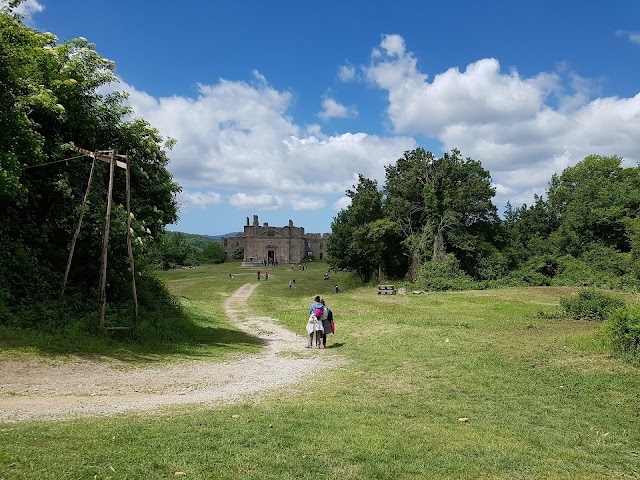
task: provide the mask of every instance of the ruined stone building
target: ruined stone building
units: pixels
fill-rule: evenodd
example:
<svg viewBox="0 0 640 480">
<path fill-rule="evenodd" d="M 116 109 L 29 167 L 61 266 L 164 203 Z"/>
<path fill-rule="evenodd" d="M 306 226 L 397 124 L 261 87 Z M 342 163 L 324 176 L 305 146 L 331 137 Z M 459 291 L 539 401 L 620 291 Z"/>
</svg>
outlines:
<svg viewBox="0 0 640 480">
<path fill-rule="evenodd" d="M 289 220 L 289 225 L 284 227 L 271 227 L 266 222 L 261 226 L 259 225 L 258 216 L 254 214 L 252 226 L 247 216 L 243 232 L 232 236 L 225 236 L 220 240 L 228 258 L 232 258 L 233 252 L 239 247 L 244 249 L 244 262 L 248 264 L 254 263 L 258 264 L 266 260 L 276 261 L 280 263 L 298 263 L 309 257 L 322 260 L 327 258 L 326 249 L 326 243 L 330 233 L 305 233 L 304 227 L 294 227 L 292 220 Z"/>
</svg>

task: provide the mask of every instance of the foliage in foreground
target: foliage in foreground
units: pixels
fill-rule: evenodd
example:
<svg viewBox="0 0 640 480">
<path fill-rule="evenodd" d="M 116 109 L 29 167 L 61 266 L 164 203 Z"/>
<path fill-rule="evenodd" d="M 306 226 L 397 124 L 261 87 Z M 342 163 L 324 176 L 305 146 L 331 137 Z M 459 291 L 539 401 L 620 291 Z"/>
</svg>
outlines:
<svg viewBox="0 0 640 480">
<path fill-rule="evenodd" d="M 623 308 L 616 309 L 610 316 L 605 326 L 606 330 L 609 334 L 612 342 L 612 346 L 615 352 L 636 365 L 640 366 L 640 307 L 637 305 L 630 305 Z"/>
<path fill-rule="evenodd" d="M 560 304 L 567 317 L 578 320 L 590 320 L 603 321 L 610 315 L 612 311 L 625 305 L 623 300 L 613 295 L 594 288 L 584 288 L 579 290 L 577 296 L 573 297 L 566 297 L 561 299 Z"/>
<path fill-rule="evenodd" d="M 99 309 L 96 301 L 95 310 L 87 314 L 72 316 L 65 323 L 54 317 L 50 323 L 34 323 L 32 327 L 19 324 L 0 325 L 0 359 L 10 356 L 21 356 L 34 351 L 47 355 L 65 355 L 98 356 L 106 358 L 149 360 L 162 362 L 194 356 L 212 358 L 222 357 L 232 352 L 257 350 L 260 341 L 229 325 L 221 304 L 212 301 L 212 291 L 217 291 L 213 298 L 225 298 L 239 286 L 232 282 L 220 282 L 220 278 L 228 280 L 228 273 L 238 274 L 239 263 L 235 262 L 217 266 L 205 265 L 197 269 L 156 272 L 154 276 L 144 277 L 139 286 L 140 322 L 135 332 L 112 332 L 107 335 L 98 331 Z M 108 305 L 106 324 L 114 326 L 131 326 L 133 322 L 132 303 L 120 305 Z M 189 288 L 186 292 L 179 287 L 184 284 Z M 50 315 L 60 315 L 59 311 L 54 310 Z M 32 314 L 45 312 L 32 310 Z M 173 291 L 168 293 L 167 286 Z"/>
<path fill-rule="evenodd" d="M 144 277 L 150 274 L 142 255 L 161 238 L 165 226 L 177 220 L 176 194 L 180 189 L 167 169 L 168 161 L 167 150 L 173 142 L 165 143 L 158 131 L 142 119 L 130 119 L 125 95 L 121 92 L 101 93 L 101 88 L 116 83 L 115 63 L 102 57 L 84 37 L 61 42 L 51 33 L 42 33 L 27 27 L 0 3 L 0 226 L 0 323 L 28 326 L 69 325 L 95 312 L 109 169 L 105 163 L 84 157 L 70 148 L 72 144 L 94 151 L 115 149 L 130 158 L 132 249 L 137 260 L 136 273 L 140 275 L 141 295 L 145 296 Z M 109 303 L 116 310 L 131 302 L 131 276 L 126 241 L 125 172 L 117 167 L 115 174 L 106 285 Z M 64 299 L 59 300 L 71 244 L 82 214 L 83 222 L 78 234 Z"/>
<path fill-rule="evenodd" d="M 576 320 L 599 321 L 605 321 L 602 329 L 611 346 L 613 353 L 634 364 L 640 364 L 640 306 L 633 304 L 627 305 L 625 301 L 613 294 L 593 288 L 583 288 L 574 296 L 561 298 L 560 305 L 564 317 Z"/>
</svg>

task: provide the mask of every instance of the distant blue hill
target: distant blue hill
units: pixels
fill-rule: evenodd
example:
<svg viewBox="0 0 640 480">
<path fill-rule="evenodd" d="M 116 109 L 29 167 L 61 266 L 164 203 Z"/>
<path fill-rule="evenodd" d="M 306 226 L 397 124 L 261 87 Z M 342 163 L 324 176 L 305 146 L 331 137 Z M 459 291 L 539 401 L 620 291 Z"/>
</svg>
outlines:
<svg viewBox="0 0 640 480">
<path fill-rule="evenodd" d="M 237 235 L 237 234 L 241 234 L 243 232 L 231 232 L 229 233 L 217 235 L 200 235 L 203 236 L 203 237 L 218 241 L 223 237 L 233 237 Z"/>
<path fill-rule="evenodd" d="M 219 241 L 224 236 L 235 236 L 237 232 L 225 233 L 227 234 L 213 235 L 191 234 L 191 233 L 171 231 L 167 231 L 166 234 L 170 236 L 179 234 L 183 236 L 191 242 L 198 244 L 203 242 L 208 243 L 206 242 Z M 237 233 L 242 233 L 241 231 Z"/>
</svg>

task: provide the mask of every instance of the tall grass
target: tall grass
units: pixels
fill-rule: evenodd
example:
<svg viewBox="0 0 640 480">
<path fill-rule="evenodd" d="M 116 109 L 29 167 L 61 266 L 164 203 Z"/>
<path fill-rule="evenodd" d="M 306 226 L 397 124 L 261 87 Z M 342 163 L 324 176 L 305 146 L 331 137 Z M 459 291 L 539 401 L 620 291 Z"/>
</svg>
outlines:
<svg viewBox="0 0 640 480">
<path fill-rule="evenodd" d="M 523 288 L 414 295 L 377 296 L 375 287 L 354 287 L 344 273 L 323 281 L 324 263 L 314 263 L 304 272 L 277 267 L 252 295 L 249 308 L 257 315 L 270 315 L 302 335 L 313 295 L 323 295 L 336 317 L 337 334 L 329 339 L 330 349 L 307 351 L 321 362 L 325 356 L 339 355 L 347 361 L 342 368 L 315 376 L 275 397 L 228 407 L 172 409 L 150 414 L 51 422 L 32 422 L 0 425 L 0 478 L 22 479 L 41 478 L 176 478 L 176 474 L 198 479 L 263 479 L 338 478 L 342 479 L 491 478 L 571 479 L 638 478 L 640 474 L 640 370 L 610 357 L 595 322 L 545 319 L 535 313 L 554 307 L 571 291 L 563 288 Z M 255 281 L 255 272 L 238 272 L 233 281 L 228 278 L 228 265 L 221 270 L 168 272 L 162 278 L 196 315 L 219 315 L 223 300 L 244 281 Z M 294 274 L 297 286 L 287 287 Z M 334 290 L 336 281 L 342 288 L 337 295 Z"/>
</svg>

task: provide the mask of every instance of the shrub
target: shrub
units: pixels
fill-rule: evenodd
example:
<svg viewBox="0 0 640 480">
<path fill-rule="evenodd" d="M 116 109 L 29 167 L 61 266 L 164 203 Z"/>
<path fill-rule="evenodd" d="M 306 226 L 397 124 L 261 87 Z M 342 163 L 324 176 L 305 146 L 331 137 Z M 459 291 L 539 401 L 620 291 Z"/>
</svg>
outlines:
<svg viewBox="0 0 640 480">
<path fill-rule="evenodd" d="M 479 257 L 477 261 L 476 270 L 477 279 L 485 280 L 496 280 L 505 277 L 508 273 L 508 264 L 506 256 L 494 249 L 494 250 L 487 253 Z"/>
<path fill-rule="evenodd" d="M 610 317 L 605 325 L 605 329 L 610 337 L 614 352 L 630 359 L 632 363 L 640 364 L 640 306 L 634 305 L 616 309 L 611 313 Z"/>
<path fill-rule="evenodd" d="M 636 288 L 638 283 L 631 270 L 631 254 L 619 252 L 613 248 L 596 245 L 590 245 L 577 259 L 569 254 L 558 258 L 559 273 L 552 281 L 552 285 L 577 286 L 591 286 L 603 288 L 622 289 Z"/>
<path fill-rule="evenodd" d="M 429 261 L 420 266 L 419 278 L 418 280 L 419 286 L 428 290 L 440 291 L 451 290 L 465 290 L 477 288 L 479 285 L 474 282 L 472 278 L 465 274 L 460 268 L 457 260 L 453 254 L 447 254 L 444 260 L 439 262 Z"/>
<path fill-rule="evenodd" d="M 598 278 L 599 273 L 591 265 L 584 261 L 576 258 L 570 255 L 565 255 L 557 259 L 560 267 L 560 272 L 552 281 L 552 285 L 565 286 L 593 286 L 602 284 Z"/>
<path fill-rule="evenodd" d="M 526 285 L 533 286 L 547 286 L 551 284 L 551 279 L 557 274 L 558 268 L 557 259 L 550 255 L 540 255 L 532 257 L 528 260 L 516 270 L 512 271 L 508 276 L 503 279 L 503 284 L 514 286 L 522 286 Z"/>
<path fill-rule="evenodd" d="M 194 258 L 196 262 L 217 264 L 224 263 L 226 260 L 227 256 L 220 242 L 213 242 L 208 245 L 204 247 L 200 253 Z"/>
<path fill-rule="evenodd" d="M 569 318 L 588 320 L 603 320 L 615 309 L 625 305 L 624 301 L 610 294 L 605 293 L 594 288 L 584 288 L 579 291 L 577 297 L 564 297 L 560 302 L 561 307 Z"/>
</svg>

